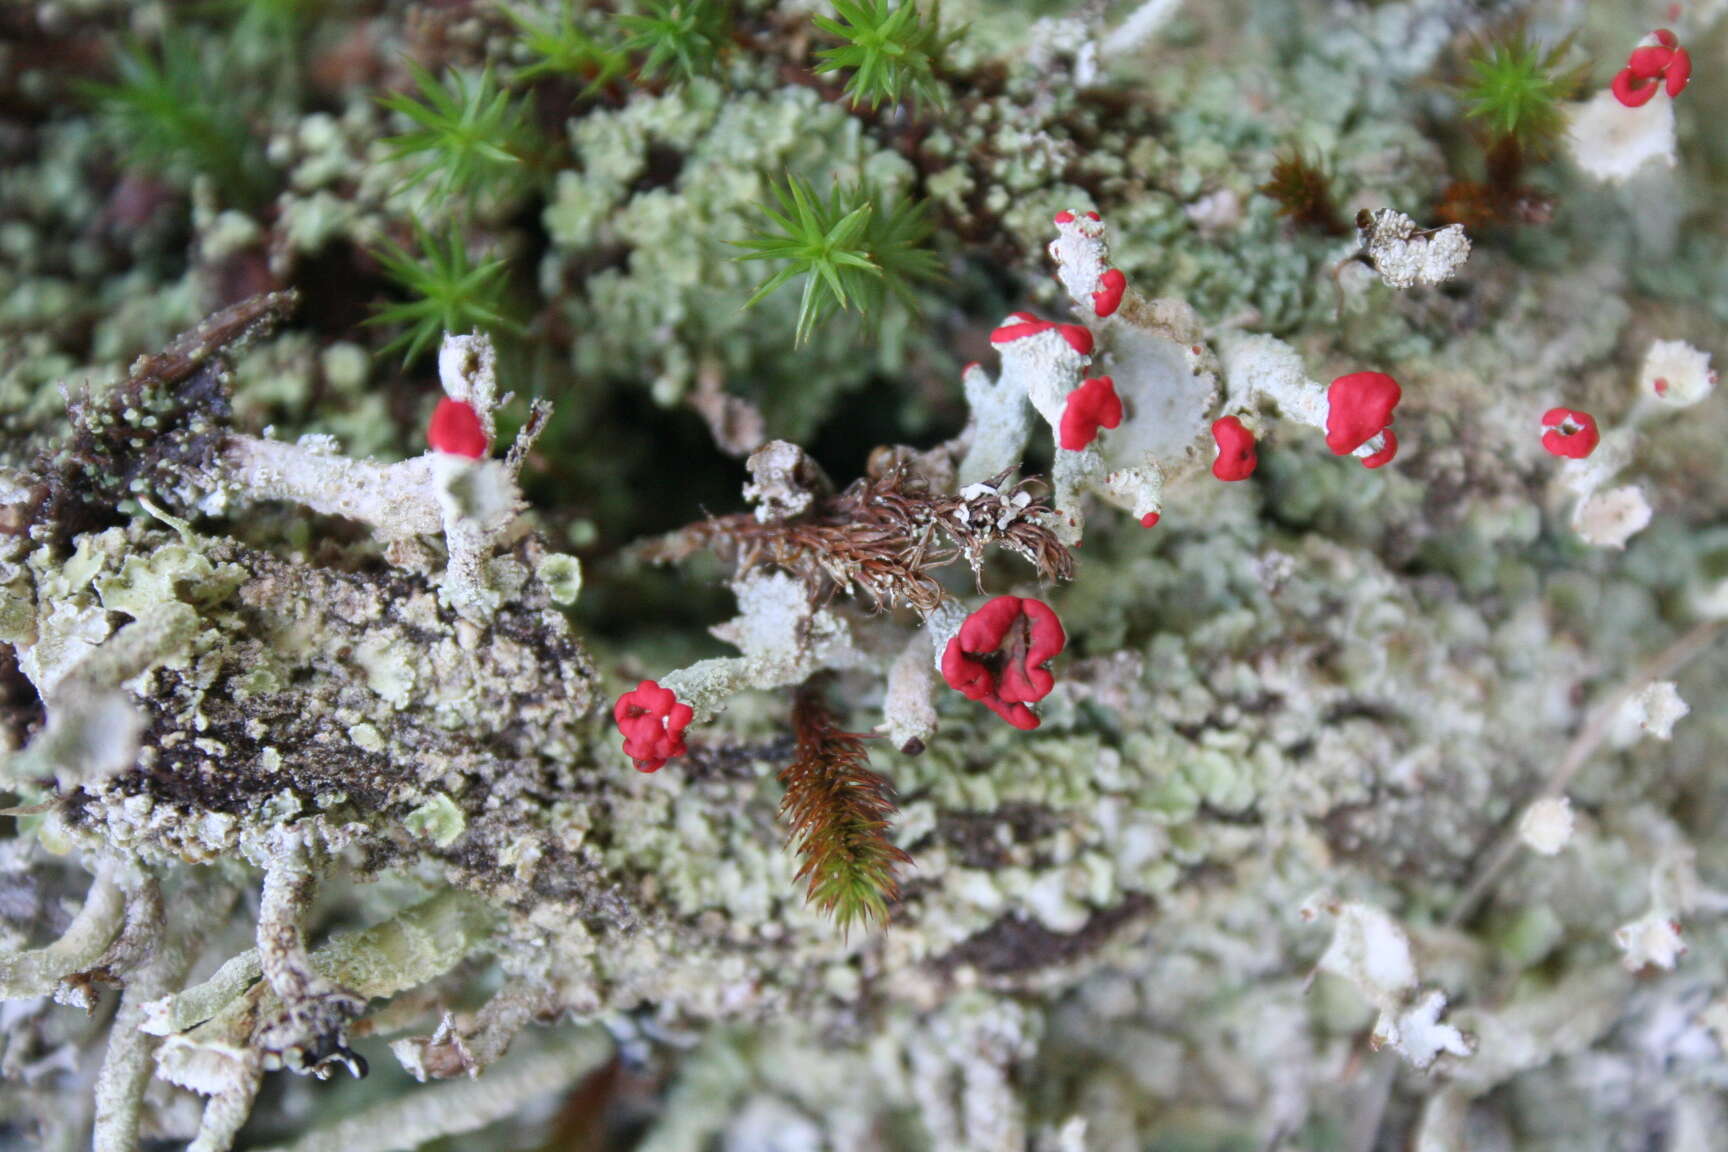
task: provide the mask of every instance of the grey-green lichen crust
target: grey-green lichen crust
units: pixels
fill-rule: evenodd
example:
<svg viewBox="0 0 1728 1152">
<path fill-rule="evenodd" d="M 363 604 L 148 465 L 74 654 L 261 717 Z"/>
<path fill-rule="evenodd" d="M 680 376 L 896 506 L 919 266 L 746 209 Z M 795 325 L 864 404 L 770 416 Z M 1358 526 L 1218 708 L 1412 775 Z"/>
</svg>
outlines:
<svg viewBox="0 0 1728 1152">
<path fill-rule="evenodd" d="M 464 794 L 468 807 L 500 802 L 499 781 L 536 779 L 544 769 L 525 770 L 529 757 L 544 755 L 550 764 L 574 756 L 594 671 L 544 596 L 513 607 L 481 630 L 440 607 L 435 590 L 407 576 L 383 584 L 289 563 L 218 540 L 184 540 L 141 526 L 82 536 L 69 562 L 29 573 L 37 609 L 36 642 L 24 647 L 33 675 L 53 684 L 114 635 L 166 611 L 194 610 L 185 626 L 172 631 L 133 680 L 146 702 L 144 752 L 137 770 L 93 782 L 65 816 L 68 826 L 149 857 L 205 860 L 237 853 L 246 834 L 314 814 L 339 841 L 358 813 L 414 829 L 429 804 L 444 809 Z M 527 566 L 507 558 L 502 575 L 528 585 Z"/>
<path fill-rule="evenodd" d="M 1100 539 L 1103 550 L 1061 601 L 1068 626 L 1100 654 L 1071 662 L 1036 734 L 1015 733 L 951 699 L 929 752 L 885 762 L 905 801 L 897 835 L 919 860 L 887 935 L 845 942 L 799 900 L 774 819 L 773 757 L 705 750 L 652 777 L 630 773 L 589 711 L 593 672 L 537 578 L 531 542 L 497 560 L 506 603 L 484 628 L 442 607 L 426 575 L 334 573 L 144 519 L 78 537 L 63 563 L 36 552 L 14 570 L 6 617 L 41 684 L 93 673 L 88 657 L 156 618 L 171 622 L 120 684 L 146 718 L 148 742 L 140 764 L 85 783 L 37 833 L 45 845 L 166 862 L 242 857 L 268 867 L 272 833 L 293 826 L 370 873 L 401 872 L 475 892 L 499 917 L 472 945 L 542 1000 L 595 1019 L 646 1002 L 665 1027 L 722 1020 L 764 1028 L 754 1077 L 721 1093 L 754 1115 L 821 1092 L 789 1071 L 825 1028 L 855 1029 L 857 1012 L 883 1013 L 876 1044 L 904 1069 L 824 1122 L 862 1124 L 877 1111 L 912 1107 L 963 1143 L 1015 1140 L 1068 1119 L 1013 1091 L 1012 1079 L 1080 1045 L 1107 1100 L 1099 1126 L 1144 1124 L 1159 1093 L 1195 1105 L 1171 1045 L 1190 1026 L 1253 1068 L 1328 1068 L 1367 1024 L 1347 992 L 1304 1000 L 1304 964 L 1325 941 L 1298 913 L 1309 893 L 1348 881 L 1356 897 L 1438 910 L 1470 879 L 1481 843 L 1513 814 L 1515 792 L 1570 730 L 1591 665 L 1634 650 L 1650 606 L 1642 580 L 1683 581 L 1698 545 L 1670 531 L 1633 547 L 1631 577 L 1593 588 L 1556 576 L 1545 596 L 1510 557 L 1500 560 L 1496 597 L 1474 606 L 1439 584 L 1409 583 L 1361 548 L 1268 525 L 1241 498 L 1191 493 L 1206 529 Z M 1636 918 L 1643 894 L 1589 879 L 1650 866 L 1680 832 L 1647 798 L 1648 755 L 1579 785 L 1597 815 L 1553 877 L 1516 873 L 1504 938 L 1423 941 L 1455 990 L 1561 949 L 1580 974 L 1564 995 L 1588 996 L 1599 1037 L 1632 993 L 1604 926 Z M 1134 1062 L 1116 1070 L 1099 1038 L 1128 1004 L 1167 1023 L 1124 1035 Z M 1208 966 L 1222 949 L 1252 982 L 1252 994 L 1221 1008 Z M 1433 558 L 1529 538 L 1517 527 L 1432 540 Z M 1392 485 L 1375 514 L 1383 526 L 1421 505 L 1419 489 Z M 1678 729 L 1680 764 L 1722 735 L 1716 720 Z M 1290 484 L 1303 485 L 1343 462 L 1291 453 Z M 710 1122 L 734 1126 L 710 1102 L 659 1137 Z M 1476 1033 L 1529 1025 L 1475 1008 Z M 175 1056 L 176 1082 L 206 1082 Z M 1454 1093 L 1492 1086 L 1463 1073 Z M 1326 1086 L 1308 1087 L 1324 1124 Z M 1581 608 L 1593 624 L 1582 662 Z M 681 1073 L 700 1083 L 705 1054 Z M 1580 903 L 1557 893 L 1595 884 Z"/>
</svg>

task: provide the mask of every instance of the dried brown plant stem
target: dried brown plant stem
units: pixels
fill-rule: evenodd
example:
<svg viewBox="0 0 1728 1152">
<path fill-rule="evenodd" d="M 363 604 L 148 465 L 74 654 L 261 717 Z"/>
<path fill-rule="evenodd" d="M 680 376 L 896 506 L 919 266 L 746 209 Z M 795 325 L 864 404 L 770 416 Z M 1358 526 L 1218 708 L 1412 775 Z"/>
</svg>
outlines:
<svg viewBox="0 0 1728 1152">
<path fill-rule="evenodd" d="M 1048 509 L 1033 499 L 1016 506 L 1027 485 L 995 486 L 969 497 L 933 493 L 900 469 L 873 479 L 861 479 L 798 519 L 762 523 L 748 513 L 709 518 L 647 545 L 642 554 L 654 561 L 675 561 L 706 548 L 732 559 L 740 575 L 768 563 L 793 573 L 815 588 L 826 583 L 843 593 L 861 592 L 877 609 L 903 604 L 924 613 L 936 608 L 947 596 L 933 571 L 962 558 L 977 572 L 987 547 L 998 545 L 1032 562 L 1043 580 L 1071 580 L 1073 557 L 1044 522 Z"/>
</svg>

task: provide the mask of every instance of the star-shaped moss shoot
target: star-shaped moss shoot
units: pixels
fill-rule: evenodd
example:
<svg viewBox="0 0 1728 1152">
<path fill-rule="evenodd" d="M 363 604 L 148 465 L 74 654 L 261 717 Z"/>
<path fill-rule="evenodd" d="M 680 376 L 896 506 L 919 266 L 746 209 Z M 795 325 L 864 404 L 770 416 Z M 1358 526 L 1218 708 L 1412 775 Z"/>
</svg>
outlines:
<svg viewBox="0 0 1728 1152">
<path fill-rule="evenodd" d="M 515 178 L 532 137 L 521 102 L 496 83 L 489 69 L 474 80 L 452 70 L 441 80 L 410 60 L 406 64 L 419 94 L 393 93 L 380 99 L 380 104 L 412 121 L 412 130 L 386 140 L 392 159 L 415 159 L 419 164 L 407 182 L 410 186 L 431 178 L 441 193 L 463 195 L 478 192 L 494 182 Z"/>
<path fill-rule="evenodd" d="M 626 35 L 621 48 L 640 57 L 639 75 L 650 79 L 664 73 L 674 80 L 687 80 L 705 74 L 711 70 L 727 37 L 728 23 L 726 7 L 717 0 L 650 0 L 640 13 L 620 15 L 617 24 Z"/>
<path fill-rule="evenodd" d="M 934 279 L 938 268 L 936 255 L 923 244 L 932 230 L 923 203 L 904 198 L 889 202 L 862 183 L 846 186 L 835 183 L 826 199 L 817 195 L 805 181 L 789 176 L 785 184 L 774 187 L 778 207 L 763 208 L 771 226 L 738 245 L 751 250 L 737 259 L 784 261 L 783 266 L 760 285 L 745 305 L 750 307 L 799 275 L 805 278 L 795 341 L 802 344 L 817 323 L 836 310 L 857 309 L 867 316 L 875 313 L 890 292 L 911 306 L 913 282 Z"/>
<path fill-rule="evenodd" d="M 387 241 L 374 255 L 385 272 L 409 298 L 386 306 L 365 322 L 372 325 L 404 325 L 403 331 L 380 351 L 388 352 L 404 347 L 404 366 L 414 361 L 426 348 L 437 343 L 445 333 L 520 331 L 520 327 L 507 313 L 504 300 L 507 261 L 501 258 L 477 264 L 471 261 L 461 236 L 455 230 L 441 242 L 417 224 L 415 230 L 416 253 Z"/>
<path fill-rule="evenodd" d="M 511 6 L 502 9 L 522 35 L 522 46 L 533 61 L 516 74 L 517 81 L 526 81 L 546 76 L 563 75 L 587 81 L 585 95 L 598 90 L 625 73 L 629 66 L 628 53 L 602 42 L 583 27 L 579 21 L 575 2 L 567 2 L 557 14 L 539 18 Z"/>
<path fill-rule="evenodd" d="M 822 16 L 813 18 L 818 27 L 844 43 L 818 52 L 817 73 L 849 72 L 845 90 L 854 105 L 898 104 L 904 99 L 942 104 L 944 93 L 936 75 L 943 54 L 963 30 L 942 33 L 938 5 L 932 3 L 928 20 L 911 0 L 891 6 L 890 0 L 835 0 L 834 7 L 839 20 Z"/>
<path fill-rule="evenodd" d="M 1565 127 L 1564 103 L 1574 95 L 1583 78 L 1583 66 L 1564 70 L 1561 63 L 1573 44 L 1569 37 L 1547 50 L 1521 30 L 1478 44 L 1471 50 L 1467 65 L 1469 74 L 1461 89 L 1467 117 L 1483 122 L 1496 135 L 1514 140 L 1527 151 L 1538 152 L 1561 136 Z"/>
<path fill-rule="evenodd" d="M 218 94 L 233 91 L 232 64 L 219 45 L 180 31 L 164 33 L 156 52 L 139 43 L 115 53 L 116 78 L 113 83 L 84 85 L 83 93 L 97 105 L 109 135 L 130 167 L 188 185 L 196 175 L 207 175 L 226 201 L 243 206 L 255 206 L 271 194 L 273 181 L 249 134 L 243 108 Z"/>
</svg>

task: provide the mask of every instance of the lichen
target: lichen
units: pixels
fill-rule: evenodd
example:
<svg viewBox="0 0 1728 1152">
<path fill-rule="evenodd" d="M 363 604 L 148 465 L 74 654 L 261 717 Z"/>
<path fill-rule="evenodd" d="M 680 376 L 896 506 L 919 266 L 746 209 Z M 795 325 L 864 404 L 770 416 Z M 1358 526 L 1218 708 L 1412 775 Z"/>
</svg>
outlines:
<svg viewBox="0 0 1728 1152">
<path fill-rule="evenodd" d="M 1690 6 L 1676 29 L 1699 63 L 1692 86 L 1635 109 L 1582 92 L 1569 145 L 1546 157 L 1481 148 L 1456 79 L 1495 22 L 1457 0 L 1129 5 L 1124 10 L 963 2 L 941 18 L 967 30 L 931 72 L 943 100 L 855 105 L 816 66 L 834 44 L 801 0 L 730 5 L 726 42 L 703 77 L 643 76 L 640 53 L 589 72 L 540 69 L 502 5 L 248 3 L 232 21 L 175 4 L 21 5 L 0 64 L 0 775 L 13 821 L 0 841 L 0 989 L 8 997 L 0 1130 L 32 1146 L 357 1148 L 452 1140 L 516 1147 L 608 1130 L 651 1148 L 1535 1147 L 1710 1146 L 1728 1031 L 1721 784 L 1728 587 L 1718 333 L 1727 310 L 1711 100 L 1721 6 Z M 927 201 L 943 279 L 856 325 L 845 318 L 798 346 L 795 290 L 741 308 L 764 269 L 733 260 L 787 177 Z M 170 26 L 245 64 L 232 99 L 267 194 L 250 203 L 209 174 L 154 171 L 104 134 L 74 81 L 110 67 L 119 29 L 153 52 Z M 899 889 L 846 935 L 806 899 L 780 813 L 799 693 L 820 695 L 834 740 L 868 759 Z M 378 99 L 411 83 L 404 58 L 436 76 L 492 74 L 534 129 L 510 175 L 446 197 L 388 142 L 406 127 Z M 439 362 L 403 366 L 368 318 L 400 296 L 375 257 L 423 226 L 486 265 L 520 329 L 451 334 Z M 1031 730 L 1013 728 L 945 682 L 942 659 L 972 613 L 1003 596 L 1046 606 L 1065 631 Z M 1532 43 L 1571 43 L 1603 85 L 1647 29 L 1605 6 L 1524 5 Z M 692 717 L 652 775 L 632 770 L 612 709 L 650 678 Z M 1353 239 L 1302 226 L 1261 190 L 1286 155 L 1314 156 Z M 1330 382 L 1370 372 L 1400 383 L 1396 422 L 1336 432 Z M 511 0 L 517 15 L 616 47 L 639 8 Z M 1212 470 L 1220 418 L 1255 437 L 1253 474 L 1225 483 Z M 1600 442 L 1573 459 L 1543 448 L 1553 410 L 1589 416 Z M 1012 638 L 969 658 L 1025 671 Z M 454 404 L 466 435 L 434 433 Z"/>
</svg>

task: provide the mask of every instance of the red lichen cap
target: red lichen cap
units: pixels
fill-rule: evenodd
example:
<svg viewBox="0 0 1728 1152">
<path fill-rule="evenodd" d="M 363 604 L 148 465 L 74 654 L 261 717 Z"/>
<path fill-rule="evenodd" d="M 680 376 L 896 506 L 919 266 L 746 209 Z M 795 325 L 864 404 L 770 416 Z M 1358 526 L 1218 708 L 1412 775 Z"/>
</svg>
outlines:
<svg viewBox="0 0 1728 1152">
<path fill-rule="evenodd" d="M 1691 60 L 1687 50 L 1680 47 L 1676 36 L 1669 29 L 1659 29 L 1652 34 L 1657 43 L 1638 46 L 1629 55 L 1627 65 L 1613 79 L 1610 90 L 1622 104 L 1629 107 L 1641 106 L 1653 98 L 1660 84 L 1671 98 L 1677 97 L 1689 83 L 1691 72 Z"/>
<path fill-rule="evenodd" d="M 654 680 L 642 680 L 636 688 L 623 694 L 615 704 L 614 717 L 617 728 L 625 737 L 623 748 L 639 771 L 649 773 L 659 770 L 669 760 L 687 752 L 683 732 L 694 716 L 691 707 L 678 701 L 672 691 L 661 687 Z"/>
<path fill-rule="evenodd" d="M 1380 450 L 1362 459 L 1363 467 L 1370 469 L 1376 469 L 1392 461 L 1396 456 L 1398 449 L 1397 435 L 1388 427 L 1383 432 L 1383 445 Z"/>
<path fill-rule="evenodd" d="M 1337 456 L 1352 453 L 1375 436 L 1387 431 L 1401 397 L 1401 389 L 1395 379 L 1384 373 L 1365 371 L 1337 377 L 1328 388 L 1327 445 Z M 1396 440 L 1389 435 L 1385 447 L 1363 461 L 1369 467 L 1377 467 L 1390 461 L 1396 450 Z"/>
<path fill-rule="evenodd" d="M 1149 512 L 1140 518 L 1140 523 L 1143 528 L 1151 528 L 1156 526 L 1160 522 L 1161 516 L 1160 512 Z"/>
<path fill-rule="evenodd" d="M 1011 315 L 1013 322 L 997 327 L 991 334 L 992 344 L 1009 343 L 1055 329 L 1077 354 L 1087 357 L 1093 351 L 1094 343 L 1090 330 L 1081 325 L 1063 324 L 1043 320 L 1030 312 L 1017 312 Z"/>
<path fill-rule="evenodd" d="M 1683 48 L 1677 48 L 1665 72 L 1665 89 L 1671 99 L 1677 97 L 1689 83 L 1692 67 L 1689 52 Z"/>
<path fill-rule="evenodd" d="M 1227 416 L 1213 422 L 1211 429 L 1217 448 L 1217 455 L 1212 466 L 1213 476 L 1222 481 L 1231 482 L 1249 479 L 1257 465 L 1256 438 L 1242 423 L 1238 417 Z"/>
<path fill-rule="evenodd" d="M 478 415 L 469 403 L 446 396 L 440 400 L 428 425 L 427 434 L 429 444 L 435 451 L 472 458 L 482 458 L 488 454 L 490 446 Z"/>
<path fill-rule="evenodd" d="M 1542 417 L 1544 432 L 1541 442 L 1544 448 L 1553 455 L 1571 459 L 1584 459 L 1591 455 L 1598 445 L 1600 437 L 1596 421 L 1589 413 L 1556 406 L 1548 411 Z"/>
<path fill-rule="evenodd" d="M 1116 429 L 1123 419 L 1123 407 L 1109 375 L 1085 380 L 1080 387 L 1069 393 L 1059 429 L 1060 448 L 1070 451 L 1080 451 L 1092 444 L 1101 429 Z"/>
<path fill-rule="evenodd" d="M 1099 289 L 1091 294 L 1095 313 L 1098 317 L 1103 318 L 1113 315 L 1118 309 L 1125 292 L 1127 283 L 1125 275 L 1119 269 L 1109 268 L 1100 276 Z"/>
<path fill-rule="evenodd" d="M 980 701 L 1016 728 L 1032 731 L 1041 723 L 1029 705 L 1044 699 L 1054 687 L 1054 677 L 1045 665 L 1065 648 L 1066 636 L 1056 612 L 1039 600 L 1006 595 L 993 598 L 969 615 L 945 649 L 940 669 L 946 683 L 969 699 Z"/>
</svg>

